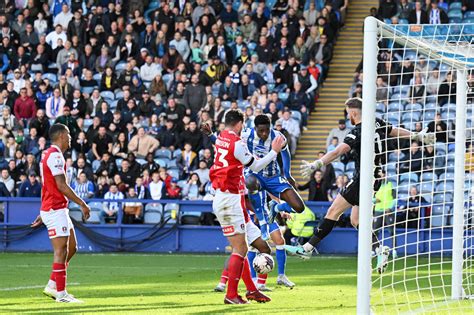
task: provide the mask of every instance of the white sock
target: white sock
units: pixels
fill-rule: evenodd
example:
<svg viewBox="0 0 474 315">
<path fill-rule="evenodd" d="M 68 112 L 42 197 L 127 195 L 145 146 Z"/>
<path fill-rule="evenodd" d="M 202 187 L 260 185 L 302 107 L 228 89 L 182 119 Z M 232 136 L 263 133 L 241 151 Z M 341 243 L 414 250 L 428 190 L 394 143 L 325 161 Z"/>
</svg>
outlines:
<svg viewBox="0 0 474 315">
<path fill-rule="evenodd" d="M 303 246 L 303 249 L 307 252 L 312 252 L 314 248 L 314 246 L 309 243 L 305 243 Z"/>
<path fill-rule="evenodd" d="M 56 282 L 50 279 L 48 282 L 47 286 L 51 288 L 57 289 L 56 288 Z"/>
<path fill-rule="evenodd" d="M 59 291 L 57 294 L 57 298 L 61 298 L 65 296 L 66 294 L 66 290 L 62 290 L 64 291 Z"/>
</svg>

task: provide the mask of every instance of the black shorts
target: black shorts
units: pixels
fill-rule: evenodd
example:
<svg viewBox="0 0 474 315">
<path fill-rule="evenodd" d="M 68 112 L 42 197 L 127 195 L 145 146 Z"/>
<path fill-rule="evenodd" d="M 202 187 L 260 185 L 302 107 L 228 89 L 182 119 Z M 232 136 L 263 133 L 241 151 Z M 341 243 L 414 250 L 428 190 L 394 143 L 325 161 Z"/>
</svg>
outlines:
<svg viewBox="0 0 474 315">
<path fill-rule="evenodd" d="M 353 206 L 358 206 L 359 204 L 359 199 L 360 181 L 358 177 L 350 180 L 342 190 L 340 193 L 343 198 L 350 204 Z"/>
<path fill-rule="evenodd" d="M 340 193 L 343 198 L 350 204 L 353 206 L 359 206 L 360 178 L 357 176 L 350 180 Z M 382 182 L 380 179 L 375 179 L 374 184 L 374 192 L 376 192 L 380 189 Z"/>
</svg>

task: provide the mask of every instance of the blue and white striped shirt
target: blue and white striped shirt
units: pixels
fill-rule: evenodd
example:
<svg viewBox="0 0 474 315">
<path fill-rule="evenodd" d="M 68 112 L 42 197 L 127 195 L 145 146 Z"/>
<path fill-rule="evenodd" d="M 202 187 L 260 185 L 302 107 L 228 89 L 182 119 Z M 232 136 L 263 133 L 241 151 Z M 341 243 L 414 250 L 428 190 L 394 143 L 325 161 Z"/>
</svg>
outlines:
<svg viewBox="0 0 474 315">
<path fill-rule="evenodd" d="M 243 130 L 241 135 L 242 141 L 246 143 L 249 150 L 254 156 L 258 158 L 262 158 L 266 156 L 272 149 L 271 143 L 277 136 L 281 136 L 285 138 L 282 133 L 276 130 L 270 130 L 270 134 L 266 141 L 264 141 L 258 137 L 257 133 L 254 128 L 250 128 Z M 281 172 L 280 167 L 276 158 L 266 166 L 259 174 L 265 177 L 273 177 L 277 175 L 284 176 Z M 245 170 L 246 174 L 254 173 L 250 169 L 246 168 Z"/>
</svg>

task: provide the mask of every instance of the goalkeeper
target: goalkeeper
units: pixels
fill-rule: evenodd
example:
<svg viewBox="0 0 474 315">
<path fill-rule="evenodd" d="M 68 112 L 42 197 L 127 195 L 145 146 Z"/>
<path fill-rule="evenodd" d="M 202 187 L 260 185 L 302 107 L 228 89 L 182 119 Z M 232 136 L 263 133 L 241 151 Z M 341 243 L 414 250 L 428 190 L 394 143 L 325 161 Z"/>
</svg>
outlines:
<svg viewBox="0 0 474 315">
<path fill-rule="evenodd" d="M 284 246 L 287 251 L 303 258 L 310 258 L 314 249 L 333 229 L 340 216 L 344 213 L 346 209 L 352 207 L 351 218 L 351 223 L 357 230 L 359 223 L 359 190 L 361 145 L 362 117 L 362 100 L 359 98 L 349 98 L 345 104 L 349 119 L 355 127 L 344 139 L 343 143 L 339 144 L 336 149 L 326 154 L 320 159 L 310 163 L 302 161 L 301 169 L 303 177 L 309 178 L 313 172 L 330 163 L 346 153 L 350 153 L 351 157 L 356 162 L 356 170 L 353 175 L 353 177 L 338 195 L 328 210 L 324 219 L 318 228 L 316 233 L 311 237 L 309 241 L 302 246 Z M 386 147 L 387 140 L 391 138 L 407 138 L 422 142 L 427 145 L 432 145 L 435 141 L 435 133 L 428 133 L 426 129 L 420 132 L 414 132 L 401 128 L 395 127 L 381 119 L 376 118 L 375 147 L 375 161 L 374 178 L 379 178 L 378 174 L 381 166 L 385 163 Z M 381 184 L 380 179 L 374 181 L 374 190 L 377 191 Z M 278 210 L 275 206 L 272 211 Z"/>
</svg>

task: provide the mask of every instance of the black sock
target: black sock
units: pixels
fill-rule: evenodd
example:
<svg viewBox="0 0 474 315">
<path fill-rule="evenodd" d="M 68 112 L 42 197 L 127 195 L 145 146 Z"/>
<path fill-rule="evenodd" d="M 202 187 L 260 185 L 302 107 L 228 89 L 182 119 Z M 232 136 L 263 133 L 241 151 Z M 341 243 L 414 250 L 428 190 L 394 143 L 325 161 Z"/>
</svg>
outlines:
<svg viewBox="0 0 474 315">
<path fill-rule="evenodd" d="M 315 246 L 330 233 L 333 229 L 337 222 L 333 220 L 325 218 L 318 228 L 316 233 L 310 238 L 309 243 L 313 246 Z"/>
</svg>

